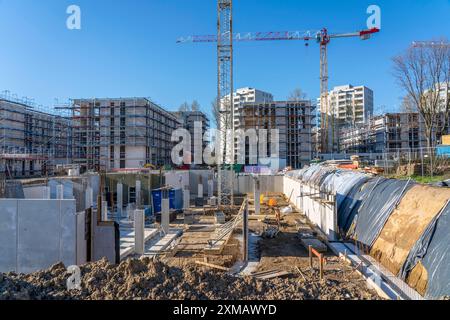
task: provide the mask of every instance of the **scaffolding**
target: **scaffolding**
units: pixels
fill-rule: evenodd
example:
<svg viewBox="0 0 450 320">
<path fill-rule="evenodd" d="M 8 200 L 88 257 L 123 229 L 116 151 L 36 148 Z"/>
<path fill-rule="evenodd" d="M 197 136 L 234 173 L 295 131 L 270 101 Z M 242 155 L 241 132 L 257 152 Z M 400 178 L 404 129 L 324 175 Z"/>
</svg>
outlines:
<svg viewBox="0 0 450 320">
<path fill-rule="evenodd" d="M 171 152 L 173 145 L 171 141 L 171 134 L 176 128 L 178 123 L 176 117 L 163 109 L 148 98 L 94 98 L 92 99 L 72 99 L 70 105 L 65 108 L 70 112 L 73 125 L 72 143 L 73 147 L 73 162 L 86 170 L 91 170 L 101 172 L 107 172 L 115 169 L 140 168 L 147 164 L 162 166 L 171 164 Z M 134 153 L 129 151 L 132 148 L 136 149 Z"/>
<path fill-rule="evenodd" d="M 286 159 L 286 166 L 298 169 L 309 163 L 312 158 L 313 150 L 313 134 L 312 130 L 314 126 L 313 121 L 316 116 L 314 112 L 315 108 L 310 101 L 288 101 L 260 103 L 243 103 L 241 112 L 239 112 L 239 121 L 241 130 L 255 129 L 257 130 L 262 129 L 269 130 L 278 130 L 279 149 L 277 157 L 280 159 Z M 249 164 L 248 149 L 246 147 L 246 164 Z M 237 137 L 238 142 L 244 137 Z M 269 136 L 268 141 L 274 142 Z"/>
<path fill-rule="evenodd" d="M 69 163 L 71 158 L 71 128 L 70 121 L 54 110 L 35 104 L 33 99 L 25 98 L 19 98 L 8 91 L 3 91 L 0 96 L 0 171 L 3 177 L 11 179 L 20 177 L 41 176 L 53 175 L 57 164 Z"/>
</svg>

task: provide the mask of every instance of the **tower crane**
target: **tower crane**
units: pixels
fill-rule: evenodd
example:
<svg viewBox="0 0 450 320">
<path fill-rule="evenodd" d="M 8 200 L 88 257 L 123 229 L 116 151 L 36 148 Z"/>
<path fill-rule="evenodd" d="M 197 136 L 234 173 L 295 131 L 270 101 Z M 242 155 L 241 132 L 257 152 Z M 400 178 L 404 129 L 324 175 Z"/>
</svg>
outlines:
<svg viewBox="0 0 450 320">
<path fill-rule="evenodd" d="M 284 41 L 296 40 L 305 41 L 305 45 L 309 46 L 309 41 L 316 41 L 320 46 L 320 69 L 321 133 L 321 153 L 327 153 L 334 144 L 335 135 L 334 128 L 332 133 L 333 141 L 330 147 L 329 138 L 330 123 L 329 118 L 332 111 L 328 107 L 328 53 L 327 47 L 332 39 L 358 37 L 363 40 L 369 39 L 371 35 L 380 31 L 378 28 L 367 29 L 351 33 L 335 34 L 329 33 L 326 28 L 316 31 L 251 32 L 234 34 L 232 24 L 232 0 L 218 0 L 218 23 L 217 35 L 197 35 L 179 38 L 176 43 L 217 43 L 218 61 L 218 90 L 217 101 L 220 111 L 220 130 L 227 140 L 221 146 L 224 162 L 234 163 L 234 110 L 233 87 L 233 42 L 266 41 Z M 218 177 L 219 191 L 219 204 L 233 204 L 233 180 L 230 172 L 226 173 L 227 169 L 221 170 L 227 166 L 219 166 Z"/>
<path fill-rule="evenodd" d="M 412 47 L 417 48 L 450 48 L 450 42 L 442 41 L 415 41 L 412 43 Z"/>
<path fill-rule="evenodd" d="M 321 129 L 322 132 L 321 137 L 322 152 L 328 152 L 330 147 L 328 134 L 323 134 L 329 132 L 330 126 L 329 116 L 332 110 L 329 109 L 328 100 L 328 51 L 327 47 L 332 39 L 343 38 L 358 37 L 362 40 L 366 40 L 370 38 L 372 34 L 379 32 L 380 30 L 376 28 L 363 30 L 351 33 L 335 34 L 330 34 L 326 28 L 319 31 L 305 31 L 307 32 L 297 31 L 267 32 L 256 32 L 238 33 L 233 35 L 232 40 L 236 42 L 262 41 L 291 40 L 298 40 L 305 41 L 308 46 L 310 41 L 316 41 L 320 46 L 320 80 L 321 84 L 320 89 L 321 94 L 320 98 L 322 114 Z M 213 35 L 197 35 L 178 39 L 177 43 L 194 43 L 217 42 L 218 38 Z M 334 140 L 334 131 L 332 136 Z M 332 145 L 336 142 L 332 141 Z"/>
</svg>

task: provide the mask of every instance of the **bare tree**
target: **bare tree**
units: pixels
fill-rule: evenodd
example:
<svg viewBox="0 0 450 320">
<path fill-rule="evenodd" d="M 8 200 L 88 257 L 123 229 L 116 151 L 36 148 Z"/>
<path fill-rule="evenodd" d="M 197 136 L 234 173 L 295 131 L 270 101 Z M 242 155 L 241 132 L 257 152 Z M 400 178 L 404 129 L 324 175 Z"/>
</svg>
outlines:
<svg viewBox="0 0 450 320">
<path fill-rule="evenodd" d="M 211 102 L 212 110 L 213 120 L 215 124 L 217 129 L 219 129 L 220 125 L 220 110 L 219 108 L 217 99 L 215 99 Z"/>
<path fill-rule="evenodd" d="M 197 100 L 194 100 L 191 105 L 191 111 L 198 112 L 196 111 L 200 111 L 200 105 Z"/>
<path fill-rule="evenodd" d="M 409 101 L 412 108 L 417 110 L 423 120 L 426 140 L 429 150 L 435 146 L 436 142 L 436 133 L 447 127 L 448 122 L 449 104 L 447 98 L 447 103 L 442 103 L 442 88 L 448 88 L 450 81 L 450 49 L 445 46 L 425 46 L 421 47 L 411 47 L 403 54 L 393 58 L 394 66 L 394 75 L 402 89 L 406 92 Z M 433 174 L 433 169 L 430 165 L 431 174 Z M 431 151 L 431 160 L 433 160 L 433 154 Z"/>
<path fill-rule="evenodd" d="M 306 93 L 304 93 L 302 89 L 298 88 L 296 88 L 291 92 L 289 98 L 288 96 L 288 101 L 297 102 L 303 100 L 305 100 L 307 96 Z"/>
<path fill-rule="evenodd" d="M 414 102 L 411 96 L 407 95 L 402 98 L 400 108 L 400 112 L 407 113 L 413 113 L 418 112 L 417 107 Z"/>
<path fill-rule="evenodd" d="M 182 112 L 186 112 L 190 110 L 190 107 L 188 103 L 186 102 L 184 102 L 181 106 L 180 104 L 179 111 Z"/>
</svg>

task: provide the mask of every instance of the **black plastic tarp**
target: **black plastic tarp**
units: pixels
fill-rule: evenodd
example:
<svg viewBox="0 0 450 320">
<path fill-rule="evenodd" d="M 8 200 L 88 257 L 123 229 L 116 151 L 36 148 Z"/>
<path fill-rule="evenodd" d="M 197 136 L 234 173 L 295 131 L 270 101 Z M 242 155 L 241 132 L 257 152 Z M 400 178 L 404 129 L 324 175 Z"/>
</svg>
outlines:
<svg viewBox="0 0 450 320">
<path fill-rule="evenodd" d="M 379 236 L 382 230 L 393 211 L 404 195 L 415 183 L 409 181 L 395 180 L 391 179 L 379 178 L 373 180 L 365 187 L 361 197 L 361 204 L 355 215 L 351 235 L 353 238 L 366 245 L 371 247 Z"/>
<path fill-rule="evenodd" d="M 350 191 L 342 201 L 337 209 L 338 217 L 338 225 L 341 232 L 345 237 L 350 229 L 354 219 L 358 212 L 364 198 L 368 191 L 372 190 L 377 179 L 373 179 L 368 181 L 361 181 L 353 186 L 353 187 Z"/>
<path fill-rule="evenodd" d="M 412 269 L 421 261 L 427 271 L 428 277 L 428 285 L 426 293 L 426 298 L 431 299 L 438 299 L 446 296 L 450 296 L 450 210 L 450 203 L 435 217 L 411 251 L 400 273 L 401 278 L 405 280 Z"/>
</svg>

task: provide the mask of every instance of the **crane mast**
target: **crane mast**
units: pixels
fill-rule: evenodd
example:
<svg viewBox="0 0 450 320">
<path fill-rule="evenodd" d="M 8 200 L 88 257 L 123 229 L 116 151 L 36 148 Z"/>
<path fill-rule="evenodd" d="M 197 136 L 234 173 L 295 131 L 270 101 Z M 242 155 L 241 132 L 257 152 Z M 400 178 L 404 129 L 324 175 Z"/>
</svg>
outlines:
<svg viewBox="0 0 450 320">
<path fill-rule="evenodd" d="M 234 109 L 233 86 L 233 31 L 232 8 L 232 0 L 218 0 L 217 39 L 218 68 L 217 97 L 217 103 L 219 110 L 219 147 L 217 167 L 218 173 L 218 206 L 224 210 L 233 208 L 234 202 L 234 170 L 233 166 L 234 162 Z"/>
</svg>

